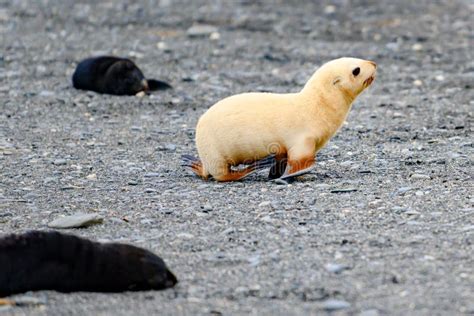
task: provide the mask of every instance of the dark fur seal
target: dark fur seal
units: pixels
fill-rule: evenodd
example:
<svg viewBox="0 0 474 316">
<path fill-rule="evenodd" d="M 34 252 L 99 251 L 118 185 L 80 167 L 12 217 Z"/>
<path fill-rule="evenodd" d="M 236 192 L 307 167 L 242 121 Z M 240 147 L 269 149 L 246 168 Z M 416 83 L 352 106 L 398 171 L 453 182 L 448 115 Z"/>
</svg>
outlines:
<svg viewBox="0 0 474 316">
<path fill-rule="evenodd" d="M 86 291 L 95 292 L 112 292 L 150 290 L 159 290 L 172 287 L 177 283 L 177 279 L 167 268 L 163 260 L 149 251 L 126 244 L 112 243 L 99 243 L 71 235 L 54 232 L 31 231 L 24 234 L 15 234 L 0 238 L 0 297 L 28 291 L 43 290 L 55 290 L 61 292 Z"/>
<path fill-rule="evenodd" d="M 110 56 L 99 56 L 85 59 L 79 63 L 72 77 L 73 86 L 78 89 L 96 91 L 94 92 L 117 95 L 134 95 L 142 91 L 145 92 L 157 90 L 162 90 L 172 88 L 168 83 L 162 81 L 151 79 L 146 79 L 141 71 L 134 62 L 128 59 Z"/>
</svg>

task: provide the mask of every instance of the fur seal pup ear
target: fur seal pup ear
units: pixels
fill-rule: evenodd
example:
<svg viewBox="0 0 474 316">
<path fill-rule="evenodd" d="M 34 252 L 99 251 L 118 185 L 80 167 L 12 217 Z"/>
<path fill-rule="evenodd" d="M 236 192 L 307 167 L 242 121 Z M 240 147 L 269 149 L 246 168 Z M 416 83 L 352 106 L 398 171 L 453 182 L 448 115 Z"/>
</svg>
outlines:
<svg viewBox="0 0 474 316">
<path fill-rule="evenodd" d="M 99 292 L 112 292 L 166 289 L 175 285 L 178 281 L 161 258 L 146 250 L 128 244 L 110 243 L 99 243 L 71 235 L 53 232 L 32 231 L 24 234 L 15 234 L 0 238 L 0 297 L 28 291 L 45 290 L 55 290 L 61 292 L 86 291 Z"/>
<path fill-rule="evenodd" d="M 111 56 L 99 56 L 85 59 L 79 63 L 72 77 L 73 86 L 78 89 L 96 91 L 94 92 L 117 95 L 134 95 L 142 91 L 146 93 L 150 91 L 172 88 L 168 83 L 152 79 L 147 80 L 141 71 L 134 62 L 128 59 Z"/>
<path fill-rule="evenodd" d="M 270 166 L 269 178 L 281 183 L 291 181 L 296 177 L 310 172 L 314 166 L 316 154 L 341 127 L 356 97 L 374 82 L 376 71 L 376 64 L 371 61 L 353 58 L 340 58 L 328 62 L 320 67 L 308 81 L 300 92 L 283 94 L 251 92 L 230 96 L 216 103 L 203 114 L 197 124 L 195 137 L 199 158 L 188 155 L 183 156 L 183 165 L 203 179 L 213 178 L 218 181 L 234 181 L 239 180 L 258 170 Z M 240 165 L 247 165 L 243 168 L 235 168 Z"/>
</svg>

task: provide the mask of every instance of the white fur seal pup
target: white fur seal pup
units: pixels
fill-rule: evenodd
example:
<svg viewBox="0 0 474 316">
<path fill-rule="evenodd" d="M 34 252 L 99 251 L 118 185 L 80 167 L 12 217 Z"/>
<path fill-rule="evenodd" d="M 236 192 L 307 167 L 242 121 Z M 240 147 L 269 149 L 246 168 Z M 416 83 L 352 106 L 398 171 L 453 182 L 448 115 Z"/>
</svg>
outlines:
<svg viewBox="0 0 474 316">
<path fill-rule="evenodd" d="M 244 93 L 228 97 L 216 103 L 199 119 L 196 129 L 196 144 L 200 160 L 188 155 L 183 156 L 184 164 L 204 180 L 211 176 L 218 181 L 237 181 L 257 170 L 271 166 L 269 178 L 274 179 L 288 180 L 310 171 L 315 161 L 315 155 L 339 129 L 344 121 L 356 97 L 374 81 L 376 72 L 376 64 L 371 61 L 347 57 L 333 60 L 320 67 L 313 75 L 299 93 L 278 94 L 272 93 Z M 242 164 L 248 165 L 244 168 L 234 168 Z"/>
</svg>

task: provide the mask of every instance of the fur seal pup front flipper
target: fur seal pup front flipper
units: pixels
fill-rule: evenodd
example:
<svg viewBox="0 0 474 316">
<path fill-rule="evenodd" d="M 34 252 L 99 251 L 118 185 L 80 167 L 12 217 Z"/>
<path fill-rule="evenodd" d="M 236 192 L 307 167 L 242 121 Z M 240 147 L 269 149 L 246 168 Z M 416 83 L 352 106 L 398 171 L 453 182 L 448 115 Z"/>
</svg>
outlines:
<svg viewBox="0 0 474 316">
<path fill-rule="evenodd" d="M 132 60 L 111 56 L 100 56 L 85 59 L 79 63 L 72 77 L 73 86 L 77 89 L 88 90 L 106 94 L 121 95 L 134 95 L 140 92 L 146 93 L 150 91 L 170 89 L 172 86 L 166 82 L 153 79 L 146 79 L 142 72 Z"/>
<path fill-rule="evenodd" d="M 61 292 L 86 291 L 99 292 L 114 292 L 148 290 L 159 290 L 173 287 L 178 281 L 161 258 L 147 250 L 126 244 L 114 243 L 99 243 L 82 238 L 57 232 L 32 231 L 27 233 L 8 235 L 0 239 L 0 297 L 31 291 L 44 290 L 55 290 Z"/>
<path fill-rule="evenodd" d="M 371 61 L 353 58 L 339 58 L 322 65 L 312 76 L 300 92 L 283 94 L 269 93 L 246 93 L 230 96 L 216 103 L 203 114 L 197 123 L 195 140 L 199 158 L 193 161 L 189 168 L 203 179 L 213 178 L 219 181 L 231 181 L 240 180 L 254 170 L 246 169 L 237 172 L 232 168 L 247 161 L 256 162 L 270 155 L 275 155 L 276 163 L 271 166 L 269 178 L 290 181 L 289 179 L 310 172 L 314 166 L 316 154 L 338 130 L 342 125 L 356 97 L 374 81 L 377 65 Z"/>
</svg>

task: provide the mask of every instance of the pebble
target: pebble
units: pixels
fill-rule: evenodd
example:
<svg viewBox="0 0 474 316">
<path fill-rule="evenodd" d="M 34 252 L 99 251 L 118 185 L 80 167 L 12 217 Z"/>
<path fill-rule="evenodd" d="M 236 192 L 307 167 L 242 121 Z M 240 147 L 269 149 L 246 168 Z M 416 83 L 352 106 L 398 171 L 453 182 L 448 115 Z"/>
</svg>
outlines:
<svg viewBox="0 0 474 316">
<path fill-rule="evenodd" d="M 351 304 L 349 302 L 341 300 L 331 299 L 327 299 L 323 304 L 323 306 L 324 310 L 329 311 L 333 311 L 350 308 L 351 306 Z"/>
<path fill-rule="evenodd" d="M 361 316 L 378 316 L 380 314 L 378 310 L 374 309 L 367 309 L 369 310 L 360 311 L 362 312 L 358 315 Z"/>
<path fill-rule="evenodd" d="M 42 90 L 44 91 L 41 91 L 38 95 L 42 97 L 49 97 L 54 95 L 54 92 L 46 90 Z"/>
<path fill-rule="evenodd" d="M 444 81 L 445 79 L 446 78 L 442 75 L 437 75 L 436 77 L 435 75 L 435 80 L 438 81 Z"/>
<path fill-rule="evenodd" d="M 103 218 L 97 214 L 91 214 L 80 213 L 69 216 L 59 217 L 48 224 L 48 227 L 61 229 L 68 228 L 74 228 L 87 227 L 92 225 L 101 223 L 103 222 Z"/>
<path fill-rule="evenodd" d="M 97 176 L 94 172 L 93 174 L 90 174 L 85 177 L 89 180 L 97 180 Z"/>
<path fill-rule="evenodd" d="M 188 239 L 193 239 L 194 237 L 194 235 L 189 233 L 180 233 L 176 235 L 177 238 Z"/>
<path fill-rule="evenodd" d="M 214 32 L 210 34 L 209 39 L 215 41 L 220 39 L 220 34 L 218 32 Z"/>
<path fill-rule="evenodd" d="M 261 202 L 258 206 L 260 208 L 271 207 L 271 202 L 269 201 L 265 201 Z"/>
<path fill-rule="evenodd" d="M 53 164 L 58 166 L 61 165 L 65 165 L 67 164 L 67 160 L 65 159 L 57 159 L 53 161 Z"/>
<path fill-rule="evenodd" d="M 423 174 L 417 174 L 415 173 L 410 176 L 411 179 L 420 180 L 430 180 L 431 178 L 430 176 Z"/>
<path fill-rule="evenodd" d="M 414 85 L 418 87 L 423 85 L 423 82 L 422 81 L 417 79 L 418 80 L 414 80 L 413 82 L 413 86 Z"/>
<path fill-rule="evenodd" d="M 144 177 L 148 178 L 155 177 L 159 177 L 160 175 L 160 173 L 154 172 L 150 172 L 145 174 L 144 173 Z"/>
<path fill-rule="evenodd" d="M 354 192 L 358 191 L 358 189 L 350 187 L 351 188 L 349 188 L 334 189 L 329 192 L 333 193 L 347 193 Z"/>
<path fill-rule="evenodd" d="M 419 51 L 423 50 L 423 45 L 418 43 L 416 43 L 412 45 L 411 49 L 414 51 Z"/>
<path fill-rule="evenodd" d="M 145 193 L 155 193 L 158 191 L 155 189 L 151 188 L 147 188 L 143 191 L 145 191 Z"/>
<path fill-rule="evenodd" d="M 211 35 L 212 33 L 219 32 L 217 28 L 211 25 L 201 24 L 196 24 L 192 26 L 186 31 L 187 36 L 190 37 L 202 37 Z"/>
<path fill-rule="evenodd" d="M 209 212 L 213 210 L 212 205 L 208 203 L 206 204 L 205 205 L 201 207 L 203 212 Z"/>
<path fill-rule="evenodd" d="M 332 263 L 329 263 L 325 265 L 326 270 L 332 273 L 338 274 L 345 270 L 349 269 L 349 266 L 345 265 Z"/>
<path fill-rule="evenodd" d="M 129 180 L 127 183 L 128 185 L 132 185 L 133 186 L 138 185 L 138 182 L 133 180 Z"/>
</svg>

